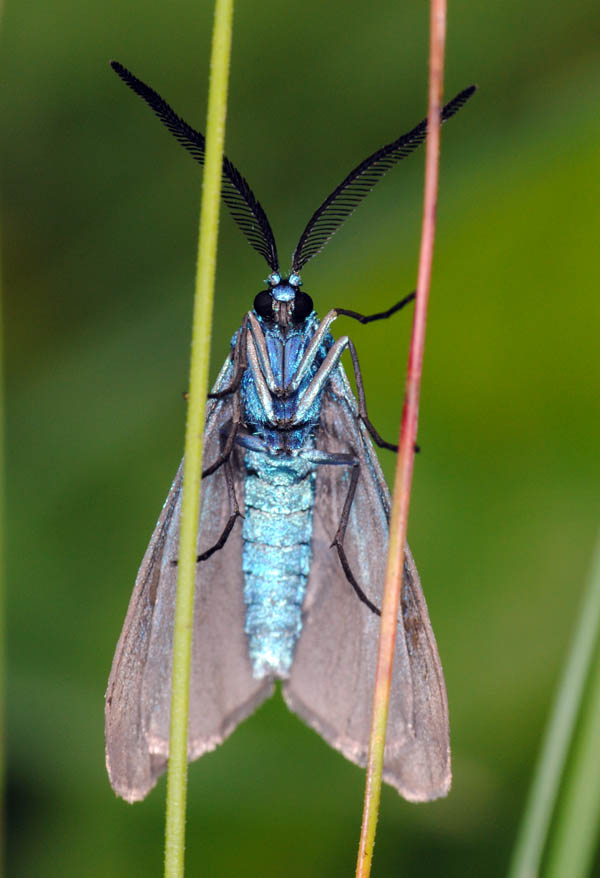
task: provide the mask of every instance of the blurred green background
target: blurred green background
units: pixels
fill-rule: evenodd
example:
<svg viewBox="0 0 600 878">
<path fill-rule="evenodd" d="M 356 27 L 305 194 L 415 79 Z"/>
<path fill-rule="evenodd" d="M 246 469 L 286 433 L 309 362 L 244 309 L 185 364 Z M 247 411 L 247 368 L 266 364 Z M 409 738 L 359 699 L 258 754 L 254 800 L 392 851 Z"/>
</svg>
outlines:
<svg viewBox="0 0 600 878">
<path fill-rule="evenodd" d="M 190 123 L 204 127 L 212 6 L 205 2 L 142 3 L 137 0 L 7 2 L 3 17 L 2 182 L 8 371 L 9 681 L 9 872 L 15 876 L 98 876 L 161 875 L 164 780 L 145 803 L 131 807 L 114 797 L 104 773 L 102 696 L 135 574 L 182 451 L 200 174 L 197 167 L 107 66 L 114 56 L 162 93 Z M 570 638 L 599 522 L 598 401 L 600 75 L 597 0 L 472 3 L 450 3 L 446 97 L 475 80 L 481 91 L 444 130 L 438 231 L 413 501 L 410 533 L 447 677 L 452 722 L 454 785 L 448 800 L 416 807 L 385 790 L 375 856 L 375 875 L 504 875 L 554 686 Z M 284 264 L 311 212 L 356 162 L 419 122 L 426 110 L 427 14 L 426 4 L 303 0 L 279 4 L 269 0 L 236 8 L 226 151 L 247 177 L 271 218 Z M 189 875 L 338 876 L 354 874 L 364 776 L 290 714 L 278 694 L 217 750 L 191 768 L 187 851 Z M 368 312 L 385 308 L 415 286 L 424 151 L 398 166 L 302 276 L 321 314 L 336 304 Z M 366 327 L 339 320 L 337 334 L 351 332 L 361 356 L 372 420 L 389 439 L 398 431 L 410 317 Z M 268 271 L 223 210 L 211 374 Z"/>
</svg>

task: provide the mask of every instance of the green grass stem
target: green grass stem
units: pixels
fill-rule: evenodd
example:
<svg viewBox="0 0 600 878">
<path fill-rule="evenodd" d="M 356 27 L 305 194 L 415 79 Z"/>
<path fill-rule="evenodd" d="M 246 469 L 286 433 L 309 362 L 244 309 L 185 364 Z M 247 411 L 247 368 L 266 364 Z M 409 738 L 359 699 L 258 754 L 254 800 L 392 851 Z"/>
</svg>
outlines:
<svg viewBox="0 0 600 878">
<path fill-rule="evenodd" d="M 170 748 L 166 811 L 165 878 L 183 878 L 187 781 L 187 745 L 190 666 L 197 545 L 197 532 L 202 464 L 203 438 L 207 392 L 220 202 L 222 160 L 224 143 L 233 12 L 233 0 L 216 0 L 212 44 L 206 134 L 206 161 L 204 167 L 192 333 L 188 412 L 186 431 L 182 510 L 174 639 Z"/>
<path fill-rule="evenodd" d="M 5 416 L 4 396 L 5 392 L 4 379 L 4 322 L 3 313 L 4 305 L 2 296 L 3 284 L 2 268 L 0 264 L 0 875 L 4 874 L 5 852 L 5 761 L 6 753 L 5 749 L 6 731 L 5 725 L 6 665 L 6 627 L 5 610 L 6 606 L 5 561 Z"/>
<path fill-rule="evenodd" d="M 509 878 L 536 878 L 540 875 L 542 856 L 548 843 L 547 876 L 575 878 L 585 875 L 593 853 L 600 813 L 600 762 L 598 751 L 600 736 L 600 671 L 598 667 L 598 645 L 600 637 L 600 541 L 599 537 L 591 577 L 583 598 L 579 620 L 544 738 L 510 867 Z M 552 836 L 548 838 L 551 821 L 554 813 L 558 815 Z M 566 771 L 567 759 L 577 730 L 572 756 Z"/>
<path fill-rule="evenodd" d="M 597 842 L 600 813 L 600 763 L 598 742 L 600 738 L 600 657 L 597 647 L 569 765 L 560 795 L 556 820 L 549 842 L 545 872 L 546 878 L 561 878 L 567 874 L 570 878 L 583 878 L 590 873 Z M 600 565 L 596 571 L 600 583 Z"/>
<path fill-rule="evenodd" d="M 4 316 L 2 256 L 2 237 L 0 228 L 0 875 L 4 875 L 5 855 L 6 755 L 5 743 L 6 739 L 5 714 L 6 680 L 6 592 L 5 569 L 5 527 L 6 523 L 5 508 L 5 480 L 6 474 L 5 465 L 5 374 L 4 359 L 5 355 L 4 336 Z M 3 2 L 0 0 L 0 20 L 3 12 Z"/>
</svg>

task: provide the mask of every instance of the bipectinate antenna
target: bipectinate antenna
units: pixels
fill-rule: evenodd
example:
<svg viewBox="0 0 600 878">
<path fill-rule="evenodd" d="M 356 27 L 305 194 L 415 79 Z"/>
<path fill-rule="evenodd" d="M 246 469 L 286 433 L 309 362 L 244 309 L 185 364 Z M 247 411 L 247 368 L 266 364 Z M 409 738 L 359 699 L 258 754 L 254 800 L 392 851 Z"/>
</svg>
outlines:
<svg viewBox="0 0 600 878">
<path fill-rule="evenodd" d="M 301 236 L 292 257 L 292 271 L 299 272 L 308 261 L 322 250 L 325 245 L 377 183 L 396 163 L 410 154 L 424 142 L 427 132 L 427 120 L 425 119 L 413 129 L 388 145 L 381 148 L 368 157 L 352 170 L 348 175 L 330 194 L 312 216 Z M 441 115 L 442 122 L 447 121 L 463 106 L 476 90 L 476 86 L 471 86 L 461 92 L 442 108 Z"/>
<path fill-rule="evenodd" d="M 222 173 L 222 197 L 233 218 L 253 248 L 262 255 L 273 271 L 278 271 L 279 265 L 275 240 L 270 224 L 263 208 L 254 195 L 248 183 L 233 164 L 224 155 Z M 205 158 L 205 137 L 178 116 L 160 95 L 136 77 L 118 62 L 111 60 L 111 67 L 128 86 L 145 101 L 160 120 L 186 150 L 203 166 Z"/>
</svg>

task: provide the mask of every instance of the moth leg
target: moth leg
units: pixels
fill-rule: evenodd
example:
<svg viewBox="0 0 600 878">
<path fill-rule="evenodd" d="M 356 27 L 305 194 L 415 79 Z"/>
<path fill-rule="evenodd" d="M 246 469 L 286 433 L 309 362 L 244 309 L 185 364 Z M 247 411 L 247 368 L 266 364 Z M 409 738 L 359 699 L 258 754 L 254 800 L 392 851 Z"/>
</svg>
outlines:
<svg viewBox="0 0 600 878">
<path fill-rule="evenodd" d="M 352 341 L 348 339 L 348 345 L 353 365 L 358 397 L 359 416 L 375 443 L 380 447 L 396 452 L 398 451 L 398 446 L 388 442 L 382 438 L 373 425 L 368 417 L 366 405 L 366 399 L 360 366 L 356 349 Z"/>
<path fill-rule="evenodd" d="M 261 346 L 260 339 L 257 344 L 252 331 L 247 337 L 247 349 L 248 365 L 253 378 L 255 386 L 266 420 L 273 424 L 276 420 L 275 412 L 273 407 L 272 396 L 275 392 L 271 386 L 275 387 L 273 374 L 269 364 L 263 369 L 263 354 L 267 356 L 266 347 L 263 337 Z"/>
<path fill-rule="evenodd" d="M 380 616 L 381 612 L 367 597 L 358 584 L 352 572 L 343 546 L 343 542 L 348 522 L 350 511 L 357 485 L 360 471 L 360 464 L 356 461 L 352 469 L 350 483 L 337 531 L 332 542 L 331 547 L 335 547 L 341 564 L 347 579 L 354 589 L 360 599 L 371 611 Z"/>
<path fill-rule="evenodd" d="M 272 369 L 264 334 L 256 317 L 249 311 L 248 316 L 250 330 L 246 346 L 247 354 L 255 379 L 256 380 L 259 375 L 271 394 L 277 395 L 280 389 L 277 384 Z"/>
<path fill-rule="evenodd" d="M 223 443 L 224 432 L 221 432 L 221 438 L 222 446 L 221 453 L 217 459 L 202 472 L 203 479 L 213 473 L 229 460 L 242 420 L 239 391 L 235 391 L 232 400 L 233 416 L 231 422 L 231 426 Z"/>
<path fill-rule="evenodd" d="M 321 344 L 333 321 L 339 316 L 349 316 L 364 324 L 378 320 L 388 318 L 411 302 L 415 297 L 415 292 L 412 292 L 386 311 L 370 315 L 364 315 L 347 309 L 337 308 L 330 310 L 321 321 L 297 369 L 292 382 L 285 389 L 287 393 L 292 393 L 298 388 L 308 369 L 312 363 Z"/>
<path fill-rule="evenodd" d="M 359 459 L 349 454 L 337 454 L 314 450 L 301 455 L 318 465 L 339 465 L 351 467 L 350 481 L 338 527 L 331 544 L 329 548 L 336 548 L 340 562 L 347 580 L 354 590 L 358 598 L 376 615 L 381 615 L 380 610 L 369 599 L 358 583 L 352 571 L 344 549 L 343 543 L 351 509 L 360 473 L 360 464 Z"/>
<path fill-rule="evenodd" d="M 370 315 L 364 315 L 354 311 L 342 308 L 338 308 L 334 309 L 339 316 L 347 316 L 352 318 L 363 324 L 368 324 L 368 323 L 388 318 L 414 300 L 416 295 L 415 290 L 401 300 L 385 311 Z"/>
<path fill-rule="evenodd" d="M 248 314 L 245 314 L 233 353 L 233 377 L 229 385 L 222 390 L 214 392 L 208 393 L 208 399 L 222 399 L 236 392 L 239 388 L 247 365 L 245 355 L 248 319 Z"/>
<path fill-rule="evenodd" d="M 388 442 L 382 438 L 369 419 L 366 406 L 366 400 L 360 367 L 355 346 L 347 336 L 341 336 L 332 346 L 316 374 L 302 395 L 294 415 L 290 420 L 291 427 L 303 421 L 317 396 L 328 380 L 331 374 L 337 366 L 346 347 L 350 349 L 357 387 L 359 408 L 358 415 L 376 444 L 380 447 L 397 452 L 397 445 Z"/>
<path fill-rule="evenodd" d="M 326 334 L 337 315 L 332 309 L 322 320 L 316 330 L 294 374 L 292 381 L 284 389 L 278 386 L 273 374 L 264 335 L 257 320 L 250 311 L 249 316 L 249 336 L 247 346 L 249 362 L 256 382 L 261 381 L 265 389 L 262 395 L 259 387 L 259 395 L 267 413 L 273 408 L 270 398 L 264 398 L 267 387 L 271 394 L 277 397 L 288 396 L 296 391 L 315 358 Z"/>
<path fill-rule="evenodd" d="M 204 552 L 197 556 L 197 563 L 207 560 L 213 554 L 224 546 L 233 528 L 238 517 L 241 517 L 233 480 L 233 474 L 230 457 L 224 463 L 224 474 L 227 485 L 230 508 L 230 515 L 220 537 L 214 545 Z"/>
<path fill-rule="evenodd" d="M 291 394 L 297 390 L 307 371 L 311 366 L 324 339 L 331 325 L 338 315 L 338 311 L 330 310 L 320 322 L 302 358 L 294 375 L 293 379 L 285 389 L 285 394 Z"/>
<path fill-rule="evenodd" d="M 207 550 L 197 556 L 196 563 L 205 561 L 213 554 L 224 546 L 238 517 L 241 517 L 233 480 L 233 474 L 230 460 L 227 460 L 224 465 L 224 470 L 228 493 L 229 502 L 231 511 L 227 522 L 219 538 L 215 544 Z M 176 567 L 178 564 L 178 560 L 174 559 L 171 563 Z"/>
<path fill-rule="evenodd" d="M 292 426 L 303 422 L 316 398 L 323 388 L 329 379 L 332 373 L 337 367 L 344 351 L 348 345 L 349 341 L 348 336 L 342 336 L 336 340 L 329 350 L 325 358 L 311 381 L 302 394 L 294 415 L 290 420 L 290 425 Z"/>
</svg>

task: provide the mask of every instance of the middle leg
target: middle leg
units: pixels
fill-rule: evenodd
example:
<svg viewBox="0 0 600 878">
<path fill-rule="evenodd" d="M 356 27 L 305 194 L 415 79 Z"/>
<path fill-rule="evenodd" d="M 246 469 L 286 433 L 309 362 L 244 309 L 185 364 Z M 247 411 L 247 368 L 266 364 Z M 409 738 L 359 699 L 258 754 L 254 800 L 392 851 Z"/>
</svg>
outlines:
<svg viewBox="0 0 600 878">
<path fill-rule="evenodd" d="M 324 465 L 343 466 L 350 467 L 350 481 L 337 529 L 330 547 L 336 549 L 339 560 L 347 580 L 354 590 L 358 598 L 376 615 L 381 615 L 379 608 L 371 602 L 357 581 L 353 573 L 344 548 L 344 539 L 360 473 L 360 460 L 352 454 L 334 453 L 316 450 L 312 451 L 303 453 L 303 457 L 320 466 Z"/>
</svg>

